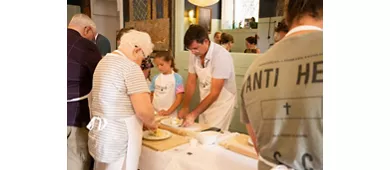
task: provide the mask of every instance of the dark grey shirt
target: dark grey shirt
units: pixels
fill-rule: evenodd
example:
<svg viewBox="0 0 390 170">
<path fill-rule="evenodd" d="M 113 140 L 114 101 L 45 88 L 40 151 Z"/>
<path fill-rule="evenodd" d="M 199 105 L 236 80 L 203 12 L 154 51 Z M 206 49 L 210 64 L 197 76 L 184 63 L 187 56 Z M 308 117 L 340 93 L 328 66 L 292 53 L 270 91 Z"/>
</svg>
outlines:
<svg viewBox="0 0 390 170">
<path fill-rule="evenodd" d="M 105 56 L 106 54 L 111 52 L 111 49 L 110 42 L 106 37 L 101 34 L 98 34 L 96 39 L 95 41 L 101 55 L 101 56 Z"/>
</svg>

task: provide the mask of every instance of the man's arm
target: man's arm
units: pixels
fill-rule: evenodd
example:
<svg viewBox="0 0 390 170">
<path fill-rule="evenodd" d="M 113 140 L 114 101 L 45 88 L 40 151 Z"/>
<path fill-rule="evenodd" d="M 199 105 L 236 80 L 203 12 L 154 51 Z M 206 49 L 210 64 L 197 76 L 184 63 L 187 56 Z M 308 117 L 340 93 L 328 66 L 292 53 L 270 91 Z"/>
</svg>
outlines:
<svg viewBox="0 0 390 170">
<path fill-rule="evenodd" d="M 177 116 L 181 119 L 185 118 L 189 112 L 189 108 L 190 102 L 195 91 L 196 85 L 197 77 L 196 73 L 193 73 L 189 72 L 188 74 L 187 81 L 186 83 L 182 108 L 179 111 Z"/>
<path fill-rule="evenodd" d="M 197 78 L 195 67 L 195 58 L 194 56 L 190 54 L 189 58 L 188 69 L 188 74 L 186 83 L 185 88 L 183 103 L 182 107 L 179 111 L 177 117 L 178 115 L 178 118 L 182 119 L 186 117 L 189 111 L 189 105 L 195 91 Z"/>
<path fill-rule="evenodd" d="M 197 78 L 196 73 L 190 73 L 189 71 L 186 83 L 185 90 L 184 99 L 182 108 L 189 109 L 190 102 L 192 98 L 195 91 Z"/>
<path fill-rule="evenodd" d="M 212 78 L 211 83 L 211 88 L 210 92 L 200 103 L 191 113 L 192 114 L 196 117 L 200 115 L 202 113 L 213 103 L 218 99 L 220 92 L 221 92 L 224 85 L 224 79 L 218 79 Z"/>
</svg>

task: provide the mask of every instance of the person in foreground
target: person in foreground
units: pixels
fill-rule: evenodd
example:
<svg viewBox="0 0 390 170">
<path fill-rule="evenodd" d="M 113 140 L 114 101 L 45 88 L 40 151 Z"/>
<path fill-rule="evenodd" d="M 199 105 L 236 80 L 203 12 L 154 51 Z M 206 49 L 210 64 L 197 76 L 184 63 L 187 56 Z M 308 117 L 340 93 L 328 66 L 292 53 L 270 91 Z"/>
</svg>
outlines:
<svg viewBox="0 0 390 170">
<path fill-rule="evenodd" d="M 92 80 L 93 74 L 98 63 L 102 58 L 96 46 L 93 42 L 94 36 L 96 29 L 95 23 L 86 15 L 82 14 L 75 14 L 72 18 L 69 24 L 67 32 L 67 170 L 89 170 L 90 167 L 91 157 L 88 152 L 88 131 L 86 127 L 87 123 L 90 121 L 90 117 L 87 97 L 91 90 L 92 86 Z"/>
<path fill-rule="evenodd" d="M 183 96 L 184 91 L 183 80 L 181 76 L 177 72 L 177 68 L 175 68 L 175 64 L 174 59 L 170 52 L 158 52 L 154 58 L 154 62 L 160 73 L 153 77 L 150 87 L 152 102 L 155 110 L 157 111 L 158 115 L 164 116 L 168 116 L 177 117 L 177 107 L 181 104 Z"/>
<path fill-rule="evenodd" d="M 259 157 L 258 170 L 278 169 L 319 170 L 323 169 L 323 125 L 322 121 L 323 77 L 323 34 L 322 30 L 323 24 L 323 0 L 286 0 L 285 7 L 285 14 L 286 22 L 290 29 L 286 36 L 265 53 L 262 57 L 256 58 L 245 75 L 241 93 L 241 121 L 246 124 L 247 130 L 253 141 Z"/>
<path fill-rule="evenodd" d="M 95 160 L 95 170 L 137 170 L 139 158 L 141 150 L 143 124 L 149 129 L 154 130 L 158 127 L 154 117 L 154 110 L 150 98 L 150 93 L 144 75 L 141 70 L 140 66 L 142 59 L 152 52 L 153 46 L 150 36 L 146 33 L 133 30 L 129 30 L 120 40 L 120 44 L 117 50 L 107 54 L 99 63 L 96 68 L 93 78 L 93 85 L 91 95 L 91 102 L 90 106 L 92 118 L 87 127 L 90 131 L 88 140 L 89 152 Z"/>
<path fill-rule="evenodd" d="M 189 57 L 188 74 L 185 90 L 185 95 L 182 108 L 178 114 L 178 118 L 185 118 L 183 126 L 189 126 L 193 124 L 195 119 L 199 116 L 199 123 L 203 123 L 213 127 L 217 127 L 224 131 L 228 130 L 231 122 L 236 102 L 236 87 L 234 66 L 232 57 L 228 51 L 221 46 L 212 42 L 209 40 L 207 31 L 202 27 L 198 25 L 191 25 L 186 32 L 184 39 L 184 45 L 191 52 Z M 197 78 L 199 81 L 199 86 L 201 103 L 194 109 L 190 113 L 189 105 L 196 88 Z"/>
</svg>

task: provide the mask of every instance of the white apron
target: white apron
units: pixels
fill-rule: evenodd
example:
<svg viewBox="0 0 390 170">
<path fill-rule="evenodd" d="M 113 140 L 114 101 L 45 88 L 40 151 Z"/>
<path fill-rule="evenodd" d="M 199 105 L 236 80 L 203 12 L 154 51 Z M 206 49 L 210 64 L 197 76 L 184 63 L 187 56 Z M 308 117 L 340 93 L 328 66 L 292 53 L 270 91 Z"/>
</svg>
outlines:
<svg viewBox="0 0 390 170">
<path fill-rule="evenodd" d="M 216 101 L 209 106 L 199 117 L 199 122 L 206 124 L 210 126 L 219 128 L 223 131 L 228 131 L 233 115 L 234 111 L 234 107 L 236 104 L 236 95 L 231 93 L 223 87 Z M 199 64 L 195 64 L 195 69 L 199 80 L 199 84 L 200 96 L 201 101 L 205 99 L 210 92 L 211 88 L 212 70 L 211 63 L 208 63 L 205 68 L 200 68 Z"/>
<path fill-rule="evenodd" d="M 131 116 L 126 118 L 121 118 L 119 119 L 125 121 L 127 129 L 128 134 L 127 151 L 126 156 L 117 160 L 113 162 L 107 163 L 103 162 L 99 162 L 99 160 L 96 160 L 94 166 L 94 170 L 137 170 L 138 168 L 139 158 L 141 153 L 142 141 L 142 122 L 138 119 L 136 115 Z M 102 117 L 94 116 L 89 124 L 88 124 L 87 128 L 91 130 L 103 130 L 108 124 L 108 120 Z M 94 127 L 96 121 L 98 121 L 98 126 Z"/>
<path fill-rule="evenodd" d="M 154 108 L 157 112 L 161 110 L 166 110 L 166 111 L 172 106 L 176 99 L 176 94 L 175 87 L 176 87 L 174 74 L 176 73 L 173 70 L 172 72 L 169 76 L 160 74 L 156 79 L 155 82 L 155 88 L 153 96 L 153 104 Z M 177 115 L 177 110 L 175 110 L 171 115 L 172 117 L 176 117 Z"/>
<path fill-rule="evenodd" d="M 294 28 L 289 31 L 285 36 L 286 37 L 294 33 L 302 31 L 306 31 L 310 30 L 317 31 L 323 31 L 323 29 L 315 26 L 306 25 L 302 25 Z M 271 170 L 295 170 L 290 168 L 289 168 L 284 165 L 278 165 L 268 161 L 265 159 L 259 154 L 258 159 L 258 160 L 271 167 L 272 167 Z"/>
</svg>

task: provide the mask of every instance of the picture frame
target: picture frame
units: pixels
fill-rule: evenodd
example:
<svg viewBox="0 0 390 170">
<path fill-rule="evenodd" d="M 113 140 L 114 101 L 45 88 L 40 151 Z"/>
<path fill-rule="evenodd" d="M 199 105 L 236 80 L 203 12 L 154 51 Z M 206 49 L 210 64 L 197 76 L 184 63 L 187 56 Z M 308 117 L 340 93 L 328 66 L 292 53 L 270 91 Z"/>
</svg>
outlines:
<svg viewBox="0 0 390 170">
<path fill-rule="evenodd" d="M 211 8 L 201 7 L 197 7 L 196 12 L 196 23 L 201 26 L 205 28 L 208 31 L 209 35 L 211 31 L 212 17 L 212 10 Z"/>
</svg>

